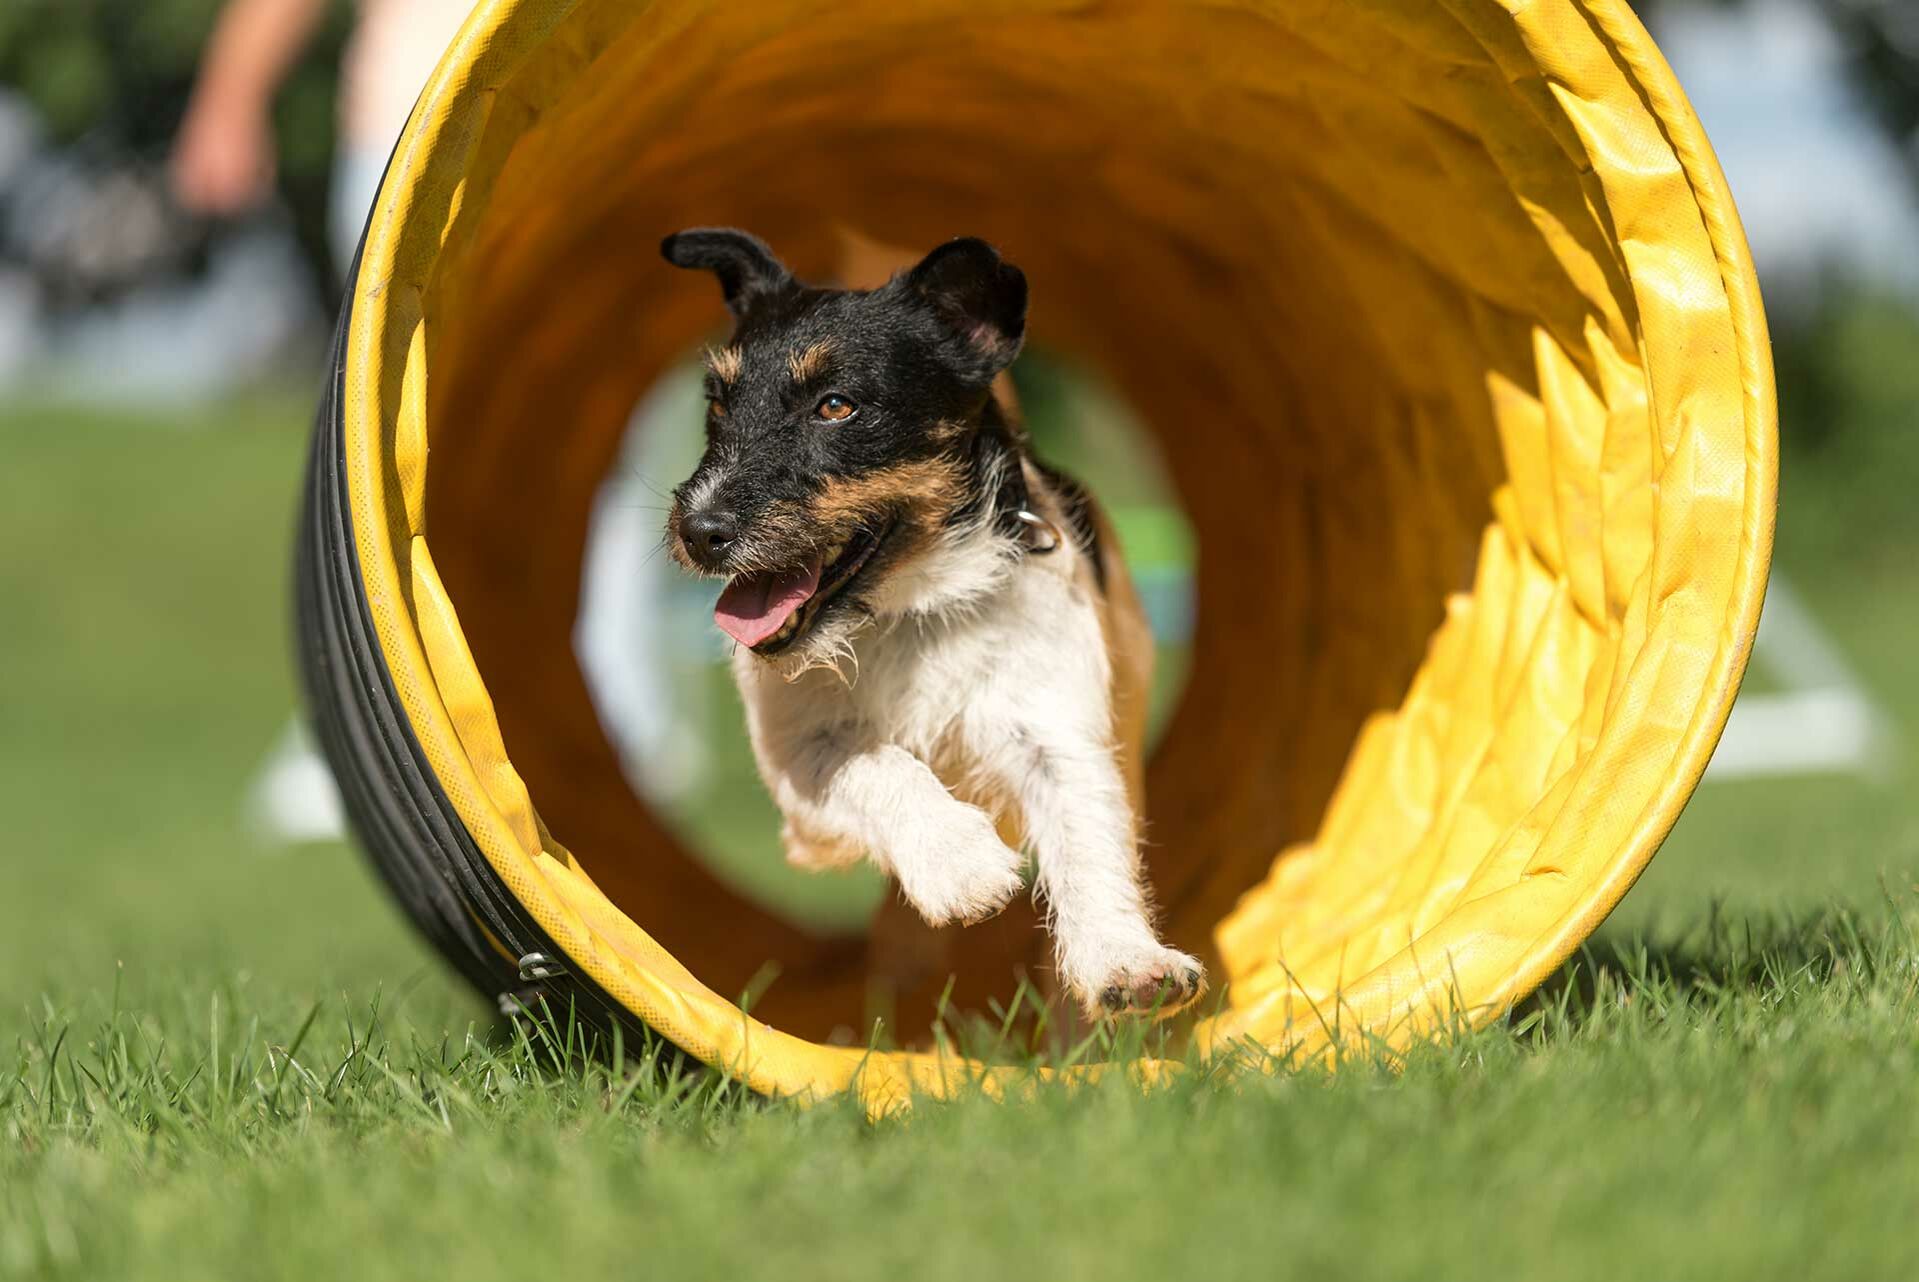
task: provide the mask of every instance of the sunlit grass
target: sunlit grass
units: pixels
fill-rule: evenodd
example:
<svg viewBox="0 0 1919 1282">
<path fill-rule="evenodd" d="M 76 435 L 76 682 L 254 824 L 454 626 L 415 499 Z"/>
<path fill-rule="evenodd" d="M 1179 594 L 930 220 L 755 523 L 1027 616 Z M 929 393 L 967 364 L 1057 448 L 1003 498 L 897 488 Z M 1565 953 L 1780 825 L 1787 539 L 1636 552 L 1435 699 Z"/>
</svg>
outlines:
<svg viewBox="0 0 1919 1282">
<path fill-rule="evenodd" d="M 239 799 L 293 705 L 285 642 L 287 545 L 306 407 L 268 402 L 201 426 L 119 416 L 0 417 L 0 797 L 9 859 L 0 901 L 0 1276 L 75 1278 L 577 1276 L 852 1278 L 1224 1276 L 1797 1278 L 1911 1276 L 1919 1261 L 1910 1192 L 1919 1182 L 1919 831 L 1906 764 L 1881 783 L 1842 777 L 1708 786 L 1612 924 L 1540 994 L 1500 1024 L 1389 1056 L 1227 1074 L 1197 1064 L 1144 1094 L 1122 1079 L 934 1103 L 873 1123 L 850 1101 L 765 1101 L 650 1039 L 597 1040 L 576 1021 L 504 1024 L 429 957 L 346 847 L 275 851 L 247 835 Z M 1882 559 L 1874 569 L 1807 563 L 1799 583 L 1897 721 L 1919 725 L 1910 639 L 1919 623 L 1919 582 Z M 1032 1065 L 1061 1055 L 1013 1010 L 951 1025 L 952 1046 Z M 1133 1044 L 1073 1047 L 1081 1060 L 1140 1049 L 1182 1055 L 1135 1032 Z"/>
</svg>

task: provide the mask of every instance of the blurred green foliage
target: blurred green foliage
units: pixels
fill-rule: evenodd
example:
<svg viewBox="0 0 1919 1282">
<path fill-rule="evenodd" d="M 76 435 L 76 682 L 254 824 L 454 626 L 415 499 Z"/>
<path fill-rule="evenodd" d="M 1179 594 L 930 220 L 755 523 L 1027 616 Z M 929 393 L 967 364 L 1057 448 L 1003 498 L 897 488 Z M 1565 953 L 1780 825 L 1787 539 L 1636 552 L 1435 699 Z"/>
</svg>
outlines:
<svg viewBox="0 0 1919 1282">
<path fill-rule="evenodd" d="M 187 104 L 202 47 L 225 0 L 0 0 L 0 84 L 21 93 L 39 114 L 53 144 L 78 147 L 90 156 L 114 163 L 158 163 L 164 157 Z M 279 161 L 279 184 L 317 280 L 327 281 L 326 220 L 328 181 L 335 126 L 334 100 L 337 60 L 351 24 L 351 3 L 334 0 L 319 33 L 290 73 L 275 102 L 274 119 Z"/>
<path fill-rule="evenodd" d="M 1838 40 L 1843 61 L 1842 74 L 1897 147 L 1915 188 L 1919 188 L 1919 4 L 1911 0 L 1806 0 L 1821 12 Z M 1752 8 L 1772 0 L 1629 0 L 1630 5 L 1656 32 L 1658 15 L 1663 11 L 1705 7 Z"/>
<path fill-rule="evenodd" d="M 1919 548 L 1919 413 L 1919 318 L 1910 301 L 1861 285 L 1836 284 L 1826 289 L 1810 313 L 1792 318 L 1775 333 L 1774 356 L 1780 405 L 1782 454 L 1780 552 L 1792 562 L 1819 564 L 1850 558 L 1873 560 L 1909 559 Z"/>
<path fill-rule="evenodd" d="M 0 7 L 0 81 L 24 94 L 40 114 L 57 143 L 104 136 L 136 153 L 165 147 L 185 107 L 202 47 L 225 0 L 9 0 Z M 335 3 L 319 39 L 292 74 L 283 93 L 279 117 L 284 169 L 289 175 L 323 169 L 330 150 L 334 62 L 349 25 L 350 5 Z"/>
</svg>

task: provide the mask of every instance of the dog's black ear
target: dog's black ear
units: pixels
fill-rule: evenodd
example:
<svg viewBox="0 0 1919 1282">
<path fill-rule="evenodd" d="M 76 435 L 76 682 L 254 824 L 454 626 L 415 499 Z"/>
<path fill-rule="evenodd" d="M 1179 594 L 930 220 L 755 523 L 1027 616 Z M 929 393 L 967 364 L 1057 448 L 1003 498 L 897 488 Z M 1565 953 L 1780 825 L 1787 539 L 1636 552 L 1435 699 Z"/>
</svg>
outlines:
<svg viewBox="0 0 1919 1282">
<path fill-rule="evenodd" d="M 692 228 L 665 237 L 660 244 L 663 258 L 679 268 L 711 270 L 720 281 L 726 306 L 737 317 L 743 315 L 757 298 L 777 291 L 792 281 L 791 275 L 765 242 L 747 232 L 730 228 Z"/>
<path fill-rule="evenodd" d="M 907 288 L 932 305 L 957 334 L 977 366 L 973 373 L 987 381 L 1011 364 L 1020 351 L 1024 336 L 1028 294 L 1026 278 L 1018 268 L 1004 261 L 996 250 L 984 240 L 969 237 L 952 240 L 932 251 L 904 277 Z"/>
</svg>

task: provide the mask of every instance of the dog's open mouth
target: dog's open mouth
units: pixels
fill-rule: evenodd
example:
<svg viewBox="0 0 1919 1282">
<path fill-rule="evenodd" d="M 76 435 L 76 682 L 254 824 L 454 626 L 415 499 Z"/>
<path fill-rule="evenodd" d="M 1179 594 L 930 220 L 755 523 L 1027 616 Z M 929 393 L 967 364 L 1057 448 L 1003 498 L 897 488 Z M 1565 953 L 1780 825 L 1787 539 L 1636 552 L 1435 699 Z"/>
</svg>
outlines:
<svg viewBox="0 0 1919 1282">
<path fill-rule="evenodd" d="M 876 534 L 862 530 L 813 557 L 803 566 L 783 571 L 737 575 L 727 584 L 715 607 L 715 621 L 727 635 L 761 655 L 772 655 L 786 648 L 809 629 L 827 603 L 846 588 L 877 551 L 887 531 Z"/>
</svg>

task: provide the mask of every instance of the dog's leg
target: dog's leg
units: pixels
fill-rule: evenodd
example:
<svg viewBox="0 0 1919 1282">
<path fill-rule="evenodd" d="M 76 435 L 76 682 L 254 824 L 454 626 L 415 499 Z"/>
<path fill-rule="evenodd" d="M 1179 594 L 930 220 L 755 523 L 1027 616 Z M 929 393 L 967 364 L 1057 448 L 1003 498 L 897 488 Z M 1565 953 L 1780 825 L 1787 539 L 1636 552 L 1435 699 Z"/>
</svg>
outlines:
<svg viewBox="0 0 1919 1282">
<path fill-rule="evenodd" d="M 847 842 L 806 827 L 802 821 L 788 816 L 782 826 L 781 839 L 786 861 L 794 867 L 809 872 L 839 871 L 853 867 L 865 857 L 864 852 Z"/>
<path fill-rule="evenodd" d="M 1015 777 L 1028 838 L 1038 861 L 1038 881 L 1052 924 L 1061 978 L 1090 1017 L 1150 1012 L 1163 1017 L 1191 1003 L 1204 991 L 1204 969 L 1195 958 L 1161 943 L 1154 930 L 1141 877 L 1136 824 L 1125 779 L 1109 745 L 1099 742 L 1074 742 L 1042 728 L 1030 728 L 1021 736 L 1030 746 Z"/>
<path fill-rule="evenodd" d="M 993 821 L 983 810 L 955 799 L 924 762 L 897 745 L 848 743 L 841 734 L 822 732 L 812 735 L 776 765 L 771 780 L 775 800 L 792 827 L 808 839 L 863 850 L 896 879 L 906 899 L 932 926 L 974 922 L 996 914 L 1023 888 L 1023 859 L 1000 840 Z"/>
</svg>

